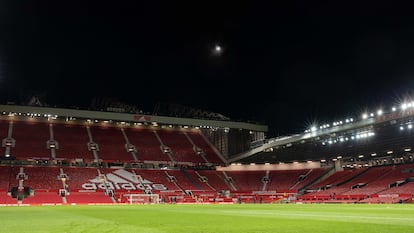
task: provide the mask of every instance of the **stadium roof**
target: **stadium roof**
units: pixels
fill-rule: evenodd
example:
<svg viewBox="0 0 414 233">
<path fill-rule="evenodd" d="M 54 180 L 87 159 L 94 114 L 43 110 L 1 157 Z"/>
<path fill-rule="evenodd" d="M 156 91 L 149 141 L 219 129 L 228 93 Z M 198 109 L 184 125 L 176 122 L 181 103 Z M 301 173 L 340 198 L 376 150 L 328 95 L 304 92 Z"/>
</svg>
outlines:
<svg viewBox="0 0 414 233">
<path fill-rule="evenodd" d="M 412 151 L 414 148 L 413 138 L 414 140 L 414 105 L 403 103 L 400 108 L 392 108 L 392 111 L 386 113 L 380 112 L 367 116 L 363 115 L 360 119 L 342 124 L 337 124 L 331 127 L 322 127 L 318 129 L 307 130 L 301 134 L 289 135 L 266 140 L 253 146 L 251 150 L 232 157 L 228 162 L 255 163 L 297 162 L 318 161 L 325 163 L 332 163 L 340 159 L 353 165 L 358 162 L 364 165 L 372 165 L 372 162 L 379 163 L 375 165 L 380 165 L 386 161 L 388 165 L 394 159 L 412 161 L 413 157 Z"/>
</svg>

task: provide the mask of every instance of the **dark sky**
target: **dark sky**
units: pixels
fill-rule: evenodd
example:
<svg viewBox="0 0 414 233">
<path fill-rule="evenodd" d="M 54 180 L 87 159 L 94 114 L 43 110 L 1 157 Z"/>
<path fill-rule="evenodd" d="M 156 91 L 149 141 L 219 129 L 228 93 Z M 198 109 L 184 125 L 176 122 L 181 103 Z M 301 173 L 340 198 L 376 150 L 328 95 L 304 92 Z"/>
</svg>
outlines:
<svg viewBox="0 0 414 233">
<path fill-rule="evenodd" d="M 0 1 L 0 98 L 3 102 L 16 99 L 24 93 L 34 91 L 46 93 L 48 104 L 88 106 L 94 96 L 111 97 L 151 112 L 157 103 L 175 103 L 220 113 L 236 120 L 253 120 L 270 126 L 269 136 L 300 132 L 312 121 L 330 122 L 348 117 L 358 117 L 363 110 L 391 106 L 411 94 L 414 86 L 414 22 L 410 6 L 393 5 L 395 1 L 362 1 L 355 4 L 343 4 L 336 1 L 332 3 L 320 3 L 313 1 L 208 1 L 181 2 L 177 1 L 40 1 L 11 1 Z M 213 50 L 216 43 L 223 48 L 221 55 L 214 54 Z"/>
</svg>

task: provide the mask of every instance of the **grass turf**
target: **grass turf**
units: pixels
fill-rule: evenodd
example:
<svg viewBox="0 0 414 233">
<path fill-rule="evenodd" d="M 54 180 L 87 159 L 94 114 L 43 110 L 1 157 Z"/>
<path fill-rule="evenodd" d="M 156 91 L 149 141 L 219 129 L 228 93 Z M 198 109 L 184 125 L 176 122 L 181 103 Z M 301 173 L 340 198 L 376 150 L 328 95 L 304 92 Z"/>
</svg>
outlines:
<svg viewBox="0 0 414 233">
<path fill-rule="evenodd" d="M 410 233 L 414 232 L 414 205 L 400 205 L 318 204 L 301 205 L 297 204 L 255 204 L 233 205 L 128 205 L 120 206 L 40 206 L 0 207 L 0 232 L 26 232 L 37 233 L 54 232 L 58 233 L 71 232 L 112 232 L 119 232 L 162 233 L 166 232 L 171 233 L 260 233 L 264 232 L 291 233 L 295 232 L 306 233 L 340 232 L 377 233 Z"/>
</svg>

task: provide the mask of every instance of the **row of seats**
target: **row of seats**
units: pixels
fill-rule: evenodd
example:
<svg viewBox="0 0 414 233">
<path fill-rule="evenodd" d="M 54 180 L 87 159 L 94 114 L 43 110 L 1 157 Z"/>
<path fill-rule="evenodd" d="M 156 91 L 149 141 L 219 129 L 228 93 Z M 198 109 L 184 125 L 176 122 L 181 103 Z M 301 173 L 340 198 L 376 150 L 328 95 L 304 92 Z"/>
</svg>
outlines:
<svg viewBox="0 0 414 233">
<path fill-rule="evenodd" d="M 82 125 L 69 123 L 26 121 L 20 121 L 0 120 L 0 137 L 3 141 L 0 153 L 3 155 L 11 155 L 19 159 L 48 159 L 52 158 L 63 159 L 83 159 L 88 161 L 93 160 L 131 162 L 135 161 L 146 162 L 156 161 L 160 162 L 183 162 L 197 164 L 208 163 L 219 164 L 223 164 L 223 160 L 220 157 L 202 135 L 200 131 L 190 130 L 183 130 L 152 128 L 130 127 L 117 127 L 106 125 Z M 162 149 L 162 145 L 169 147 L 172 150 L 170 156 L 164 153 Z M 204 153 L 203 157 L 192 148 L 200 148 Z"/>
<path fill-rule="evenodd" d="M 410 194 L 414 193 L 414 181 L 410 180 L 414 178 L 414 164 L 404 164 L 400 165 L 392 165 L 364 168 L 347 171 L 340 171 L 335 173 L 323 180 L 314 184 L 309 188 L 309 192 L 299 197 L 304 200 L 317 200 L 340 199 L 364 199 L 373 195 L 393 194 L 398 195 Z"/>
<path fill-rule="evenodd" d="M 0 190 L 6 191 L 13 187 L 17 187 L 21 181 L 24 186 L 30 187 L 37 192 L 43 192 L 56 191 L 67 188 L 70 191 L 88 191 L 102 188 L 102 184 L 106 182 L 110 183 L 109 188 L 117 190 L 127 189 L 136 190 L 147 188 L 153 191 L 171 190 L 186 191 L 198 191 L 217 192 L 223 190 L 228 190 L 235 192 L 268 191 L 280 190 L 284 192 L 300 180 L 302 180 L 302 184 L 298 188 L 312 181 L 311 174 L 315 172 L 315 175 L 321 174 L 325 169 L 282 171 L 228 171 L 180 169 L 121 169 L 88 167 L 84 168 L 78 167 L 34 166 L 26 166 L 22 167 L 18 166 L 0 166 L 0 178 L 1 182 Z M 265 184 L 272 184 L 265 187 L 277 186 L 276 183 L 280 183 L 280 189 L 263 188 Z M 25 178 L 19 182 L 18 173 L 23 173 Z M 299 179 L 302 174 L 308 174 L 309 179 Z M 265 183 L 263 179 L 266 175 L 272 177 Z M 290 175 L 292 179 L 284 179 Z"/>
<path fill-rule="evenodd" d="M 0 193 L 4 194 L 13 187 L 21 185 L 28 186 L 34 190 L 35 195 L 23 201 L 35 203 L 49 198 L 50 202 L 60 201 L 59 190 L 65 189 L 70 193 L 66 197 L 68 203 L 79 203 L 83 200 L 114 202 L 109 196 L 104 194 L 106 189 L 114 190 L 114 192 L 155 193 L 162 195 L 171 192 L 185 193 L 192 194 L 197 193 L 197 197 L 203 194 L 218 193 L 223 190 L 228 190 L 232 193 L 272 192 L 272 191 L 293 193 L 324 175 L 327 169 L 312 169 L 277 171 L 226 171 L 206 170 L 136 169 L 94 168 L 39 166 L 0 166 Z M 350 180 L 338 186 L 326 190 L 316 191 L 300 196 L 300 200 L 359 200 L 376 195 L 386 196 L 390 194 L 409 194 L 414 192 L 414 182 L 394 187 L 389 187 L 390 182 L 406 180 L 414 176 L 414 164 L 404 164 L 406 165 L 374 167 L 356 172 Z M 358 188 L 350 189 L 355 182 L 367 184 Z M 4 196 L 0 197 L 6 204 L 10 199 Z M 349 178 L 348 172 L 337 172 L 344 176 Z M 335 183 L 339 180 L 346 181 L 340 178 L 335 178 Z M 335 173 L 324 180 L 337 175 Z M 282 189 L 271 189 L 276 186 Z M 22 172 L 25 176 L 17 176 Z M 319 181 L 320 185 L 327 182 Z M 353 190 L 358 190 L 358 192 L 349 192 Z M 343 185 L 344 189 L 340 189 Z"/>
</svg>

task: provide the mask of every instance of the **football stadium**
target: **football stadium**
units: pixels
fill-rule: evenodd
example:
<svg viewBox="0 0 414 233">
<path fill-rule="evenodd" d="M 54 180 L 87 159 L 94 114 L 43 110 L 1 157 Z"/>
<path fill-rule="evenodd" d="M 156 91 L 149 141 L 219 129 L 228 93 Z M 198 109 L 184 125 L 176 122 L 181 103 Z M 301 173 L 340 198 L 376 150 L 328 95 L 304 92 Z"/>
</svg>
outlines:
<svg viewBox="0 0 414 233">
<path fill-rule="evenodd" d="M 348 232 L 353 229 L 362 232 L 408 232 L 412 230 L 414 211 L 412 204 L 414 191 L 413 134 L 414 102 L 405 102 L 387 109 L 376 109 L 351 118 L 338 119 L 334 122 L 312 125 L 301 134 L 287 135 L 266 139 L 267 126 L 248 122 L 234 121 L 220 114 L 188 108 L 174 111 L 174 116 L 167 115 L 169 108 L 157 115 L 150 115 L 127 106 L 105 105 L 88 109 L 48 107 L 41 104 L 34 96 L 26 105 L 5 104 L 0 106 L 0 131 L 2 139 L 0 175 L 0 213 L 9 232 L 103 232 L 295 232 L 299 230 L 306 232 Z M 22 218 L 30 221 L 20 227 Z"/>
<path fill-rule="evenodd" d="M 381 1 L 351 3 L 334 1 L 110 1 L 2 0 L 0 7 L 0 232 L 15 233 L 104 233 L 350 233 L 414 233 L 414 24 L 412 6 Z"/>
</svg>

